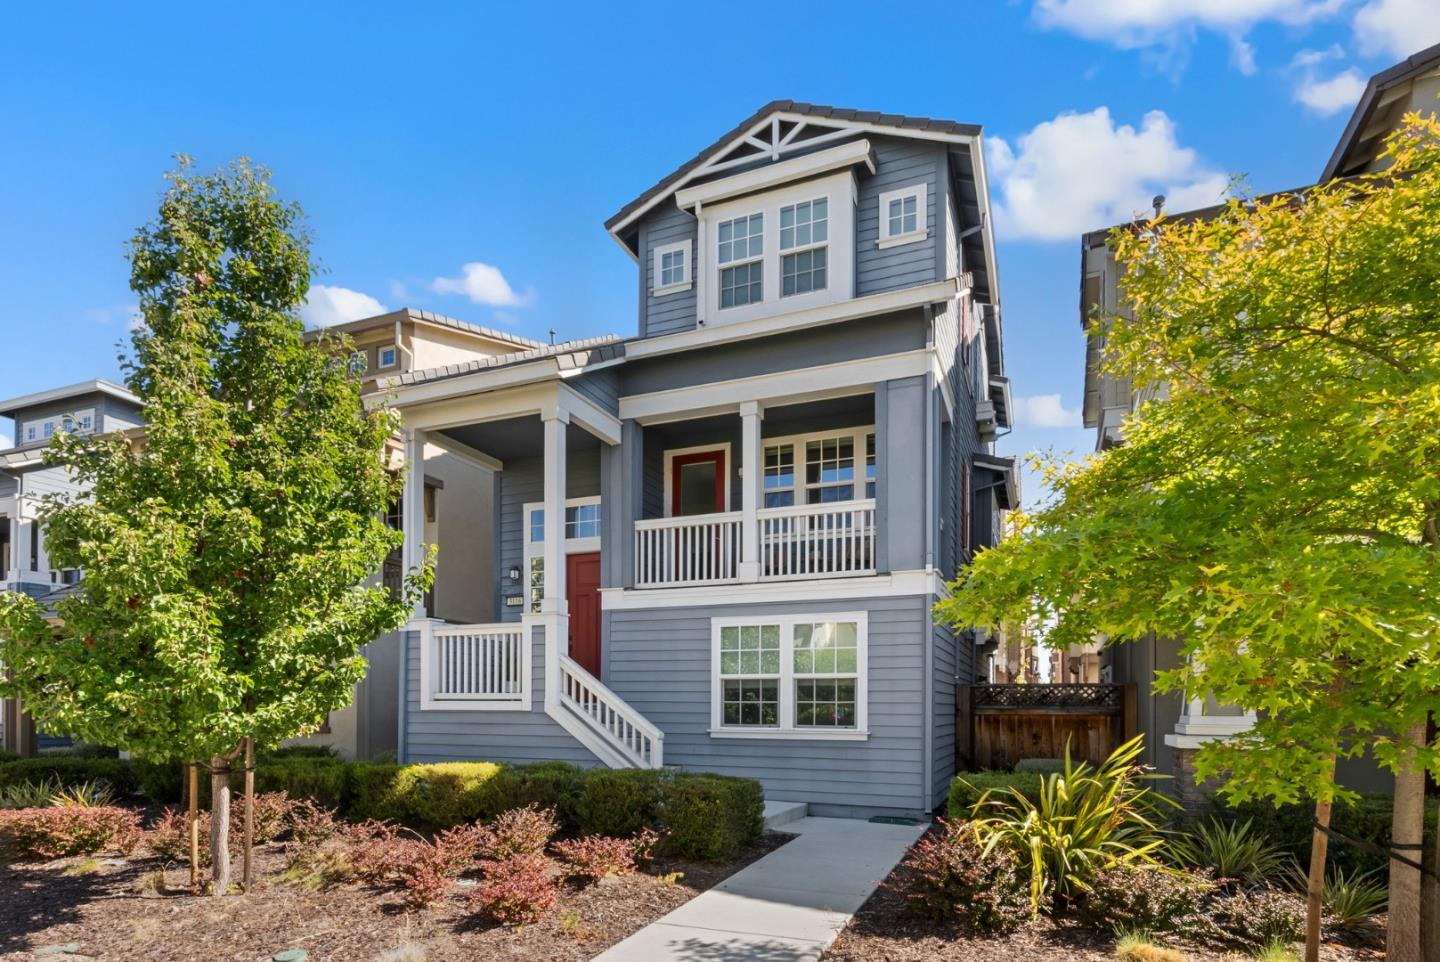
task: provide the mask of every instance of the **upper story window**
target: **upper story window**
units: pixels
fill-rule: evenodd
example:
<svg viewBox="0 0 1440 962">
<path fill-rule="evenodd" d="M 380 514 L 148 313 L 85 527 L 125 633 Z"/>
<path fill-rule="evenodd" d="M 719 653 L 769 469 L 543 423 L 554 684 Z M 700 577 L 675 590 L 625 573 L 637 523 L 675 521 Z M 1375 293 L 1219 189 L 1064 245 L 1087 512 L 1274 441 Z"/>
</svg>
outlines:
<svg viewBox="0 0 1440 962">
<path fill-rule="evenodd" d="M 381 369 L 396 367 L 398 355 L 396 346 L 385 346 L 378 349 L 377 356 L 378 361 L 377 366 Z"/>
<path fill-rule="evenodd" d="M 690 262 L 690 243 L 686 241 L 658 246 L 653 250 L 653 280 L 652 295 L 660 296 L 690 289 L 692 285 Z"/>
<path fill-rule="evenodd" d="M 763 499 L 765 508 L 791 507 L 800 504 L 823 504 L 875 497 L 875 435 L 872 427 L 854 429 L 834 430 L 812 434 L 763 439 Z M 859 486 L 857 470 L 863 470 L 863 490 Z M 865 459 L 857 465 L 857 453 Z"/>
<path fill-rule="evenodd" d="M 852 296 L 854 268 L 854 177 L 849 171 L 702 208 L 697 285 L 701 293 L 700 310 L 703 323 L 729 323 L 820 306 Z"/>
<path fill-rule="evenodd" d="M 37 440 L 38 434 L 38 427 L 34 424 L 27 424 L 25 431 L 25 440 L 29 442 Z"/>
<path fill-rule="evenodd" d="M 927 237 L 927 184 L 921 183 L 881 193 L 879 197 L 879 234 L 877 246 L 883 248 L 916 242 Z"/>
</svg>

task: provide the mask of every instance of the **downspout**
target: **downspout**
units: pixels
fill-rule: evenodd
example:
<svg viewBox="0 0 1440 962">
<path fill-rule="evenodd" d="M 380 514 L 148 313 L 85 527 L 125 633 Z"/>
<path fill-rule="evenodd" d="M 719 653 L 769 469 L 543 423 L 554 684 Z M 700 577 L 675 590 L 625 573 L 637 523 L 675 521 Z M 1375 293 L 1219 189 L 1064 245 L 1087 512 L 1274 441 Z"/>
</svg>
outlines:
<svg viewBox="0 0 1440 962">
<path fill-rule="evenodd" d="M 925 610 L 923 647 L 922 692 L 923 713 L 921 811 L 922 815 L 930 813 L 933 794 L 933 749 L 935 720 L 934 709 L 934 637 L 932 604 L 929 595 L 924 595 Z M 935 569 L 935 539 L 938 517 L 935 451 L 939 420 L 938 388 L 933 371 L 926 374 L 926 420 L 924 457 L 925 467 L 925 568 Z M 929 348 L 934 346 L 934 313 L 932 308 L 932 322 L 929 326 Z"/>
</svg>

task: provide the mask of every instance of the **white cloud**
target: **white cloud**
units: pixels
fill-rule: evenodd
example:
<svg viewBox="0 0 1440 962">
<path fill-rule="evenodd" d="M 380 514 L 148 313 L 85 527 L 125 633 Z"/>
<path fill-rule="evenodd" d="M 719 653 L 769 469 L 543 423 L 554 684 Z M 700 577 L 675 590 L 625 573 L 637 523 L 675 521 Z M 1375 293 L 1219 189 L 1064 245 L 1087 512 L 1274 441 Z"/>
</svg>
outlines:
<svg viewBox="0 0 1440 962">
<path fill-rule="evenodd" d="M 1082 233 L 1129 220 L 1138 214 L 1149 215 L 1153 196 L 1164 193 L 1168 210 L 1177 212 L 1220 202 L 1229 182 L 1225 175 L 1202 162 L 1193 149 L 1179 145 L 1174 124 L 1162 110 L 1146 113 L 1139 128 L 1114 122 L 1106 106 L 1084 114 L 1063 113 L 1015 139 L 1015 146 L 999 138 L 990 139 L 988 156 L 992 184 L 998 184 L 997 223 L 1003 236 L 1053 241 L 1072 240 Z"/>
<path fill-rule="evenodd" d="M 1016 425 L 1049 428 L 1082 428 L 1081 412 L 1077 409 L 1068 409 L 1063 406 L 1061 394 L 1055 393 L 1013 398 L 1013 420 Z"/>
<path fill-rule="evenodd" d="M 0 449 L 7 449 L 13 446 L 13 440 L 6 434 L 0 432 Z"/>
<path fill-rule="evenodd" d="M 465 296 L 474 303 L 496 307 L 518 307 L 527 305 L 533 299 L 533 292 L 528 291 L 523 295 L 517 294 L 498 268 L 481 262 L 471 262 L 463 265 L 459 277 L 436 277 L 431 284 L 432 291 L 442 294 L 459 294 Z"/>
<path fill-rule="evenodd" d="M 1440 41 L 1440 5 L 1433 0 L 1371 0 L 1356 12 L 1353 23 L 1356 39 L 1362 52 L 1368 55 L 1385 54 L 1399 60 Z"/>
<path fill-rule="evenodd" d="M 1255 72 L 1254 49 L 1244 37 L 1251 28 L 1263 21 L 1275 21 L 1295 27 L 1335 14 L 1348 0 L 1036 0 L 1033 15 L 1042 27 L 1063 30 L 1091 40 L 1102 41 L 1123 49 L 1149 49 L 1156 53 L 1162 65 L 1177 70 L 1183 66 L 1189 48 L 1201 30 L 1219 33 L 1230 40 L 1232 64 L 1243 73 Z"/>
<path fill-rule="evenodd" d="M 1321 66 L 1330 60 L 1343 59 L 1344 51 L 1337 44 L 1325 50 L 1304 49 L 1297 53 L 1291 63 L 1291 71 L 1299 74 L 1293 93 L 1293 99 L 1315 112 L 1327 116 L 1353 106 L 1358 100 L 1366 85 L 1366 78 L 1357 68 L 1351 67 L 1327 77 L 1321 75 Z"/>
<path fill-rule="evenodd" d="M 405 304 L 410 300 L 408 288 L 403 281 L 392 279 L 389 283 L 389 293 L 392 301 L 401 304 Z"/>
<path fill-rule="evenodd" d="M 307 296 L 307 303 L 300 311 L 303 321 L 310 327 L 323 328 L 385 313 L 386 307 L 370 295 L 342 287 L 325 285 L 312 285 Z"/>
</svg>

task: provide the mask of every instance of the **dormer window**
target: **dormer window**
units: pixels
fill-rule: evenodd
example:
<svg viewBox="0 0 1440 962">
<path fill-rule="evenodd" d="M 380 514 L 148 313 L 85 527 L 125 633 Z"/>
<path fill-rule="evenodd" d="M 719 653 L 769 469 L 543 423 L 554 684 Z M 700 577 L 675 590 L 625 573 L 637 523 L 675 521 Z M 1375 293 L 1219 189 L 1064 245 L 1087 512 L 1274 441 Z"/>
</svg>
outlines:
<svg viewBox="0 0 1440 962">
<path fill-rule="evenodd" d="M 393 346 L 380 347 L 378 351 L 378 368 L 383 369 L 392 368 L 396 366 L 397 360 L 397 349 Z"/>
<path fill-rule="evenodd" d="M 787 297 L 825 289 L 826 285 L 828 206 L 827 198 L 821 198 L 783 207 L 780 211 L 780 247 L 783 254 L 781 262 L 782 296 Z"/>
<path fill-rule="evenodd" d="M 763 285 L 764 213 L 755 213 L 721 222 L 718 226 L 718 250 L 717 259 L 720 266 L 720 305 L 722 309 L 758 303 L 763 300 Z"/>
<path fill-rule="evenodd" d="M 689 241 L 659 246 L 654 249 L 653 279 L 652 296 L 660 296 L 690 289 L 692 285 L 690 262 L 690 246 Z"/>
<path fill-rule="evenodd" d="M 879 194 L 879 231 L 878 248 L 884 248 L 916 242 L 927 237 L 927 184 L 921 183 Z"/>
</svg>

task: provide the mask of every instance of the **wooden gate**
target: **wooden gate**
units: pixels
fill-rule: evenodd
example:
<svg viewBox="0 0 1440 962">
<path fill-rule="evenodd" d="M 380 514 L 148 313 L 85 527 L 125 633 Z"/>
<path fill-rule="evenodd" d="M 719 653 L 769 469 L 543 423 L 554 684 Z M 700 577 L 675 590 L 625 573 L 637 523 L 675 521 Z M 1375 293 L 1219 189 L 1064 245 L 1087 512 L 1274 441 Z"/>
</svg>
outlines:
<svg viewBox="0 0 1440 962">
<path fill-rule="evenodd" d="M 1030 758 L 1064 758 L 1068 742 L 1072 757 L 1098 764 L 1136 732 L 1136 693 L 1134 685 L 1104 684 L 985 684 L 960 687 L 957 709 L 957 767 L 963 770 L 1011 769 L 1018 760 Z"/>
</svg>

